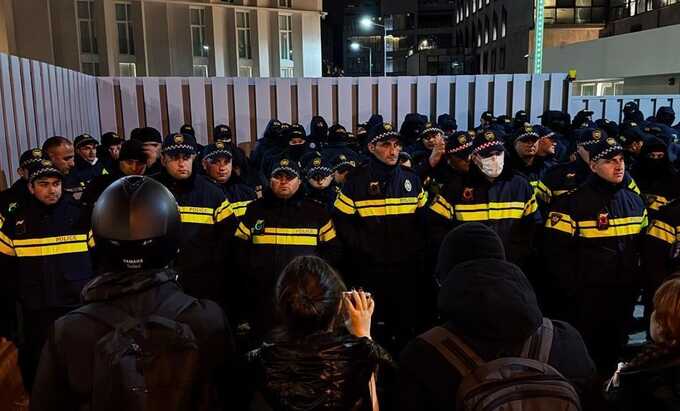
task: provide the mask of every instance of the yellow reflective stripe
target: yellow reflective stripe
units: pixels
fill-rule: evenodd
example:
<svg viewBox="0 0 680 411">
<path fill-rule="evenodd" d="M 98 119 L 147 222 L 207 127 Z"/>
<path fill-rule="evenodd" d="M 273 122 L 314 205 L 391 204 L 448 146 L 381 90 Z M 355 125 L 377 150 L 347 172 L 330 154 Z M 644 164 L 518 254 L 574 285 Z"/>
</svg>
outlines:
<svg viewBox="0 0 680 411">
<path fill-rule="evenodd" d="M 253 244 L 268 245 L 292 245 L 313 246 L 317 246 L 317 237 L 313 236 L 278 235 L 274 234 L 270 235 L 253 235 L 252 240 Z"/>
<path fill-rule="evenodd" d="M 661 196 L 648 196 L 653 199 L 652 200 L 650 204 L 649 202 L 648 208 L 652 210 L 657 211 L 664 205 L 668 203 L 668 201 L 665 197 Z"/>
<path fill-rule="evenodd" d="M 532 195 L 532 196 L 526 204 L 526 205 L 524 209 L 523 216 L 528 216 L 536 212 L 538 208 L 538 206 L 535 195 Z"/>
<path fill-rule="evenodd" d="M 651 225 L 649 227 L 647 234 L 658 239 L 673 245 L 677 240 L 677 236 L 675 228 L 659 220 L 653 220 Z"/>
<path fill-rule="evenodd" d="M 635 192 L 636 194 L 640 195 L 640 190 L 635 181 L 631 178 L 631 179 L 628 185 L 628 188 Z"/>
<path fill-rule="evenodd" d="M 184 223 L 202 224 L 211 225 L 215 223 L 214 219 L 212 215 L 205 215 L 189 214 L 181 213 L 181 222 Z"/>
<path fill-rule="evenodd" d="M 352 200 L 341 192 L 340 192 L 337 197 L 336 201 L 334 203 L 334 207 L 340 211 L 344 213 L 349 215 L 353 215 L 356 211 L 354 203 Z"/>
<path fill-rule="evenodd" d="M 546 203 L 550 203 L 552 195 L 551 191 L 542 181 L 538 181 L 536 188 L 536 194 L 539 199 Z"/>
<path fill-rule="evenodd" d="M 401 197 L 399 198 L 387 198 L 372 200 L 368 200 L 356 201 L 355 204 L 356 208 L 369 207 L 373 207 L 395 205 L 400 205 L 409 204 L 418 205 L 419 201 L 419 197 Z"/>
<path fill-rule="evenodd" d="M 537 188 L 539 182 L 536 180 L 532 180 L 534 181 L 529 181 L 529 182 L 532 187 L 532 188 L 536 189 L 536 186 Z"/>
<path fill-rule="evenodd" d="M 421 208 L 425 206 L 427 202 L 428 198 L 428 193 L 425 191 L 421 189 L 421 192 L 418 197 L 418 208 Z"/>
<path fill-rule="evenodd" d="M 609 227 L 618 226 L 628 225 L 635 224 L 643 224 L 646 217 L 646 209 L 642 216 L 637 216 L 621 218 L 613 218 L 609 219 Z M 598 224 L 597 220 L 586 220 L 584 221 L 578 221 L 578 228 L 597 228 Z"/>
<path fill-rule="evenodd" d="M 184 213 L 201 214 L 213 215 L 215 211 L 213 208 L 200 207 L 184 206 L 178 206 L 180 213 Z"/>
<path fill-rule="evenodd" d="M 242 239 L 247 241 L 250 240 L 251 233 L 249 228 L 242 222 L 240 222 L 238 227 L 235 233 L 235 236 Z"/>
<path fill-rule="evenodd" d="M 11 239 L 3 233 L 0 230 L 0 253 L 10 256 L 14 256 L 16 255 L 13 247 L 13 243 Z"/>
<path fill-rule="evenodd" d="M 358 208 L 357 211 L 361 217 L 373 217 L 393 215 L 399 215 L 414 214 L 418 208 L 417 204 L 413 204 L 399 205 L 390 205 Z"/>
<path fill-rule="evenodd" d="M 455 218 L 459 221 L 481 221 L 507 219 L 519 219 L 523 217 L 525 210 L 525 203 L 519 202 L 495 203 L 470 204 L 456 204 L 454 208 L 455 214 Z"/>
<path fill-rule="evenodd" d="M 264 234 L 273 234 L 296 235 L 317 235 L 318 231 L 317 229 L 309 228 L 283 228 L 265 227 L 264 230 Z"/>
<path fill-rule="evenodd" d="M 232 209 L 234 213 L 237 217 L 241 217 L 246 214 L 245 213 L 247 209 L 247 205 L 251 203 L 254 200 L 247 200 L 249 201 L 244 201 L 240 202 L 232 203 Z"/>
<path fill-rule="evenodd" d="M 5 219 L 2 215 L 1 213 L 0 215 L 0 230 L 4 225 Z"/>
<path fill-rule="evenodd" d="M 647 214 L 645 209 L 643 216 L 610 219 L 608 228 L 602 230 L 597 228 L 597 221 L 581 221 L 577 222 L 580 236 L 586 238 L 592 238 L 613 237 L 639 234 L 648 224 Z"/>
<path fill-rule="evenodd" d="M 94 248 L 95 246 L 95 241 L 94 239 L 92 230 L 91 229 L 88 233 L 88 245 L 90 248 Z"/>
<path fill-rule="evenodd" d="M 431 210 L 445 218 L 449 220 L 453 220 L 453 214 L 452 207 L 444 197 L 439 194 L 435 199 L 434 203 L 430 207 Z"/>
<path fill-rule="evenodd" d="M 218 223 L 223 221 L 229 217 L 234 214 L 231 203 L 227 200 L 225 200 L 215 211 L 215 221 Z"/>
<path fill-rule="evenodd" d="M 34 246 L 15 247 L 16 255 L 18 257 L 34 257 L 55 255 L 85 252 L 89 251 L 87 242 L 82 241 L 80 242 L 74 242 L 61 244 L 57 244 Z"/>
<path fill-rule="evenodd" d="M 336 237 L 336 233 L 332 220 L 328 220 L 330 221 L 320 229 L 319 230 L 319 241 L 322 242 L 327 242 L 332 240 Z"/>
<path fill-rule="evenodd" d="M 565 194 L 569 192 L 569 190 L 557 190 L 553 191 L 553 197 L 558 197 Z"/>
<path fill-rule="evenodd" d="M 552 229 L 566 233 L 570 235 L 574 234 L 576 230 L 576 224 L 573 220 L 569 215 L 557 212 L 550 212 L 546 221 L 545 228 Z"/>
<path fill-rule="evenodd" d="M 88 239 L 86 234 L 75 234 L 73 235 L 69 235 L 50 237 L 39 238 L 23 239 L 17 239 L 13 240 L 13 244 L 15 247 L 26 246 L 50 245 L 55 244 L 65 243 L 80 242 L 87 242 Z"/>
</svg>

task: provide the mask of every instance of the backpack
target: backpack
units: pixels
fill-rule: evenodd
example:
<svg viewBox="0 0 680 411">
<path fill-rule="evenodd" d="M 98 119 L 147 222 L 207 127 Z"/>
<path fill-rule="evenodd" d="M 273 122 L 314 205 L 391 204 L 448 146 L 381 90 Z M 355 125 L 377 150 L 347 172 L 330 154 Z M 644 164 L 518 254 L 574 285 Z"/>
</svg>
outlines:
<svg viewBox="0 0 680 411">
<path fill-rule="evenodd" d="M 178 411 L 199 409 L 197 403 L 200 399 L 199 360 L 198 342 L 189 325 L 175 321 L 181 313 L 198 301 L 182 293 L 176 293 L 167 298 L 150 316 L 135 318 L 111 304 L 101 303 L 88 304 L 74 311 L 109 326 L 113 329 L 98 340 L 94 350 L 93 386 L 90 409 L 98 411 L 119 410 L 133 411 L 149 410 Z"/>
<path fill-rule="evenodd" d="M 462 380 L 457 393 L 457 410 L 496 411 L 535 411 L 539 410 L 562 411 L 574 411 L 581 410 L 578 394 L 573 387 L 560 373 L 547 363 L 551 349 L 553 337 L 553 325 L 549 319 L 544 318 L 543 324 L 535 334 L 526 341 L 520 357 L 509 357 L 496 359 L 486 363 L 468 346 L 459 338 L 443 327 L 436 327 L 418 337 L 436 348 L 461 374 Z"/>
</svg>

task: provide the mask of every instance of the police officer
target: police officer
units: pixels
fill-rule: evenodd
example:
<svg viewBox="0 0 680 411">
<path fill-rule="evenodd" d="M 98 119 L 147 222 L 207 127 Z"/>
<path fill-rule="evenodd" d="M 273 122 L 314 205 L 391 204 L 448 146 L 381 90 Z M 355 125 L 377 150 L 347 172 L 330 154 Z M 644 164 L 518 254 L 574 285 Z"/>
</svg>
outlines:
<svg viewBox="0 0 680 411">
<path fill-rule="evenodd" d="M 377 339 L 392 349 L 397 349 L 430 321 L 432 300 L 431 279 L 423 271 L 424 208 L 427 202 L 427 196 L 416 173 L 410 169 L 399 165 L 398 160 L 401 149 L 401 135 L 388 123 L 382 123 L 372 128 L 367 147 L 372 156 L 367 164 L 357 168 L 351 172 L 341 190 L 335 203 L 334 217 L 340 238 L 349 251 L 351 258 L 346 259 L 343 272 L 348 283 L 370 290 L 377 302 L 374 317 L 377 324 Z M 404 303 L 404 298 L 412 298 L 418 301 L 415 310 Z"/>
<path fill-rule="evenodd" d="M 672 107 L 668 106 L 663 106 L 658 109 L 653 123 L 649 125 L 655 132 L 656 136 L 662 139 L 668 147 L 669 160 L 674 164 L 680 161 L 680 133 L 675 129 L 671 127 L 675 120 L 675 113 Z"/>
<path fill-rule="evenodd" d="M 196 152 L 195 139 L 189 134 L 175 134 L 167 135 L 163 142 L 161 160 L 164 169 L 153 177 L 167 187 L 175 197 L 179 206 L 182 224 L 182 234 L 180 242 L 180 252 L 175 262 L 175 267 L 180 274 L 180 283 L 189 294 L 201 298 L 209 298 L 223 305 L 226 298 L 224 287 L 224 263 L 229 247 L 228 240 L 236 225 L 235 217 L 231 206 L 222 191 L 208 180 L 205 176 L 199 175 L 193 169 Z"/>
<path fill-rule="evenodd" d="M 625 180 L 625 169 L 623 149 L 613 137 L 605 137 L 592 144 L 588 165 L 592 171 L 584 184 L 572 192 L 557 199 L 548 216 L 545 226 L 544 252 L 551 289 L 550 298 L 546 299 L 546 311 L 551 313 L 551 318 L 558 318 L 569 322 L 580 331 L 600 372 L 606 375 L 615 367 L 622 347 L 626 341 L 629 322 L 632 318 L 633 305 L 640 285 L 639 259 L 641 235 L 648 224 L 647 210 L 641 198 L 627 187 Z"/>
<path fill-rule="evenodd" d="M 20 364 L 25 384 L 29 391 L 32 387 L 41 349 L 51 325 L 56 319 L 79 304 L 80 291 L 93 274 L 89 249 L 94 245 L 89 228 L 89 222 L 84 218 L 81 207 L 69 196 L 62 195 L 62 174 L 49 159 L 30 166 L 28 186 L 33 198 L 5 218 L 0 217 L 0 254 L 3 270 L 3 280 L 12 291 L 13 300 L 20 302 L 23 334 L 23 342 L 20 346 Z"/>
<path fill-rule="evenodd" d="M 125 141 L 116 132 L 108 132 L 101 135 L 101 145 L 97 146 L 97 157 L 102 164 L 104 168 L 110 171 L 114 170 L 113 163 L 114 161 L 118 160 L 119 155 L 122 144 Z"/>
<path fill-rule="evenodd" d="M 640 110 L 636 102 L 630 101 L 625 104 L 623 108 L 623 119 L 622 123 L 625 122 L 634 122 L 642 126 L 645 120 L 644 115 Z"/>
<path fill-rule="evenodd" d="M 282 123 L 276 119 L 271 119 L 267 125 L 261 138 L 256 141 L 255 148 L 251 155 L 251 161 L 256 170 L 261 170 L 265 155 L 271 150 L 279 145 L 279 136 L 282 130 Z"/>
<path fill-rule="evenodd" d="M 74 177 L 79 180 L 84 190 L 91 180 L 98 175 L 110 173 L 110 171 L 103 167 L 103 163 L 98 160 L 97 152 L 98 141 L 88 134 L 83 134 L 76 137 L 74 141 L 75 157 L 75 166 L 72 173 Z"/>
<path fill-rule="evenodd" d="M 548 205 L 552 203 L 558 197 L 567 193 L 581 185 L 588 177 L 592 172 L 589 165 L 590 155 L 589 148 L 593 145 L 601 141 L 605 141 L 609 138 L 603 130 L 588 128 L 581 128 L 576 130 L 574 135 L 576 144 L 576 159 L 569 163 L 557 165 L 546 172 L 537 185 L 537 197 L 541 206 L 544 211 L 548 210 Z M 639 189 L 633 179 L 626 173 L 624 179 L 628 188 L 639 195 Z"/>
<path fill-rule="evenodd" d="M 94 211 L 93 226 L 94 237 L 114 270 L 91 281 L 83 290 L 82 296 L 85 306 L 58 319 L 43 349 L 38 373 L 31 398 L 31 409 L 42 411 L 56 410 L 102 409 L 92 401 L 106 401 L 109 406 L 118 409 L 131 409 L 141 401 L 147 406 L 159 407 L 158 401 L 171 402 L 180 395 L 184 395 L 183 404 L 191 409 L 222 409 L 219 396 L 233 405 L 232 384 L 219 384 L 218 376 L 223 376 L 234 352 L 234 346 L 227 320 L 218 305 L 209 300 L 198 300 L 185 294 L 176 282 L 177 272 L 169 268 L 180 246 L 181 228 L 180 215 L 174 198 L 161 184 L 147 177 L 135 176 L 118 180 L 103 193 Z M 96 348 L 100 339 L 113 331 L 112 324 L 120 324 L 133 318 L 144 319 L 152 315 L 161 316 L 189 328 L 190 333 L 181 333 L 182 337 L 195 342 L 199 361 L 186 363 L 186 369 L 174 369 L 165 375 L 148 376 L 143 385 L 148 390 L 139 390 L 132 396 L 122 395 L 123 391 L 136 388 L 113 389 L 102 399 L 101 389 L 97 390 L 99 380 L 118 370 L 115 365 L 108 369 L 95 369 L 95 353 L 103 351 Z M 163 395 L 149 395 L 156 386 L 162 386 Z M 201 378 L 184 378 L 193 371 Z M 154 353 L 154 347 L 144 347 L 143 351 Z M 167 334 L 168 344 L 175 342 Z M 160 331 L 153 341 L 159 341 Z M 135 404 L 126 401 L 133 397 Z"/>
<path fill-rule="evenodd" d="M 410 154 L 412 154 L 413 145 L 417 144 L 417 139 L 421 132 L 425 127 L 425 125 L 428 121 L 427 116 L 417 113 L 408 113 L 405 117 L 403 122 L 399 130 L 399 133 L 403 141 L 404 150 Z M 382 123 L 382 116 L 379 123 L 373 123 L 370 127 L 369 131 L 373 129 L 377 124 Z"/>
<path fill-rule="evenodd" d="M 545 172 L 544 162 L 542 158 L 537 157 L 538 148 L 538 144 L 540 137 L 531 124 L 527 123 L 518 129 L 517 133 L 513 139 L 509 139 L 506 145 L 508 156 L 508 166 L 517 172 L 522 174 L 530 183 L 532 187 L 536 187 L 540 178 Z"/>
<path fill-rule="evenodd" d="M 646 274 L 645 295 L 645 301 L 649 307 L 653 294 L 668 276 L 680 270 L 680 199 L 671 201 L 655 212 L 650 220 L 650 224 L 645 236 L 643 252 L 643 267 Z"/>
<path fill-rule="evenodd" d="M 227 199 L 231 204 L 233 210 L 237 217 L 241 216 L 245 210 L 246 205 L 257 198 L 255 191 L 247 185 L 243 183 L 241 177 L 233 171 L 233 166 L 232 147 L 222 140 L 217 140 L 216 142 L 205 147 L 202 166 L 208 179 L 212 182 L 223 192 Z"/>
<path fill-rule="evenodd" d="M 24 203 L 32 197 L 28 187 L 29 167 L 34 164 L 38 163 L 44 159 L 42 150 L 38 148 L 26 150 L 20 157 L 19 162 L 19 167 L 17 171 L 20 177 L 10 188 L 0 192 L 0 214 L 7 216 L 21 203 Z"/>
<path fill-rule="evenodd" d="M 304 128 L 298 124 L 293 124 L 289 126 L 282 126 L 281 136 L 280 137 L 282 145 L 275 147 L 268 152 L 265 156 L 261 171 L 265 176 L 274 164 L 283 158 L 286 158 L 299 164 L 303 157 L 314 151 L 308 147 L 306 132 Z"/>
<path fill-rule="evenodd" d="M 147 155 L 142 143 L 138 140 L 132 139 L 124 142 L 116 160 L 112 164 L 111 172 L 94 177 L 85 190 L 81 198 L 81 202 L 87 213 L 90 215 L 95 203 L 103 191 L 115 181 L 125 176 L 134 175 L 142 175 L 146 172 L 147 159 Z"/>
<path fill-rule="evenodd" d="M 84 188 L 80 181 L 72 171 L 75 166 L 75 153 L 73 143 L 65 137 L 59 136 L 54 136 L 49 138 L 43 143 L 42 150 L 44 154 L 60 172 L 63 176 L 62 187 L 63 191 L 72 195 L 78 201 Z"/>
<path fill-rule="evenodd" d="M 160 161 L 161 153 L 162 137 L 159 131 L 152 127 L 143 127 L 145 128 L 134 129 L 130 136 L 130 139 L 135 139 L 141 141 L 147 156 L 147 160 L 146 175 L 151 175 L 159 173 L 163 168 Z"/>
<path fill-rule="evenodd" d="M 361 161 L 361 157 L 349 146 L 350 139 L 349 134 L 343 125 L 336 124 L 329 128 L 327 135 L 327 143 L 321 151 L 326 161 L 330 161 L 341 154 L 352 161 L 359 162 Z"/>
<path fill-rule="evenodd" d="M 329 127 L 325 119 L 321 116 L 313 116 L 310 122 L 310 132 L 308 137 L 309 141 L 309 148 L 313 150 L 320 150 L 324 148 L 327 142 L 328 137 L 329 133 Z"/>
<path fill-rule="evenodd" d="M 645 132 L 641 126 L 640 128 L 636 122 L 624 122 L 621 126 L 621 132 L 619 136 L 619 140 L 624 150 L 624 158 L 626 162 L 626 166 L 628 170 L 632 169 L 638 161 L 642 149 L 646 141 L 647 141 L 655 137 L 654 136 Z"/>
<path fill-rule="evenodd" d="M 446 148 L 446 141 L 444 135 L 444 131 L 436 125 L 428 122 L 423 125 L 423 129 L 419 133 L 416 144 L 412 146 L 408 151 L 412 158 L 412 163 L 415 171 L 426 186 L 434 179 L 437 172 L 443 166 Z"/>
<path fill-rule="evenodd" d="M 669 161 L 668 154 L 668 148 L 664 142 L 657 138 L 653 137 L 647 141 L 641 149 L 639 160 L 631 170 L 631 175 L 635 180 L 639 187 L 643 198 L 651 215 L 667 203 L 680 197 L 680 176 Z"/>
<path fill-rule="evenodd" d="M 551 110 L 547 110 L 538 118 L 541 118 L 541 125 L 547 128 L 554 133 L 552 137 L 556 143 L 555 152 L 555 159 L 557 163 L 567 162 L 569 154 L 574 152 L 573 141 L 569 140 L 571 121 L 571 116 L 567 113 L 561 111 Z"/>
<path fill-rule="evenodd" d="M 444 133 L 447 138 L 457 131 L 458 127 L 457 123 L 454 117 L 447 113 L 445 113 L 438 116 L 437 121 L 437 126 L 442 129 Z"/>
<path fill-rule="evenodd" d="M 595 128 L 596 126 L 592 119 L 593 111 L 585 109 L 582 109 L 575 115 L 572 121 L 572 129 L 587 128 Z"/>
<path fill-rule="evenodd" d="M 477 127 L 476 132 L 479 133 L 483 132 L 485 130 L 490 128 L 495 124 L 497 120 L 494 116 L 492 112 L 486 111 L 481 115 L 480 120 L 480 125 Z"/>
<path fill-rule="evenodd" d="M 354 170 L 357 166 L 356 162 L 348 158 L 343 154 L 341 154 L 332 159 L 332 166 L 334 182 L 337 187 L 341 188 L 345 183 L 350 171 Z"/>
<path fill-rule="evenodd" d="M 556 133 L 545 126 L 540 125 L 536 125 L 532 127 L 539 136 L 538 145 L 536 155 L 537 159 L 542 163 L 542 170 L 541 177 L 551 168 L 555 166 L 559 163 L 557 150 L 559 145 Z"/>
<path fill-rule="evenodd" d="M 245 213 L 241 218 L 235 234 L 239 240 L 236 244 L 238 249 L 240 273 L 236 281 L 243 281 L 243 286 L 236 288 L 246 297 L 240 305 L 246 312 L 239 312 L 239 318 L 248 322 L 251 328 L 254 342 L 261 340 L 275 326 L 273 296 L 277 278 L 283 268 L 296 256 L 313 254 L 327 258 L 333 265 L 339 261 L 339 246 L 334 225 L 330 215 L 324 206 L 305 198 L 303 190 L 299 165 L 291 159 L 283 158 L 272 164 L 269 174 L 270 184 L 263 197 L 248 204 Z"/>
<path fill-rule="evenodd" d="M 472 163 L 469 173 L 459 180 L 453 180 L 443 188 L 429 208 L 430 216 L 434 217 L 433 225 L 443 225 L 448 228 L 465 222 L 476 221 L 489 225 L 503 241 L 508 259 L 516 264 L 523 265 L 531 249 L 531 242 L 537 221 L 537 206 L 533 189 L 527 180 L 505 164 L 504 142 L 493 130 L 488 130 L 476 135 L 473 145 L 472 154 Z"/>
<path fill-rule="evenodd" d="M 305 194 L 307 198 L 325 207 L 327 211 L 332 212 L 334 202 L 335 202 L 339 189 L 334 180 L 334 174 L 331 163 L 321 155 L 318 151 L 315 155 L 308 157 L 303 165 L 304 175 L 306 179 L 305 184 Z"/>
<path fill-rule="evenodd" d="M 523 124 L 529 123 L 529 117 L 528 113 L 524 110 L 520 110 L 515 113 L 514 119 L 512 119 L 512 132 L 515 133 L 522 127 L 525 125 Z"/>
</svg>

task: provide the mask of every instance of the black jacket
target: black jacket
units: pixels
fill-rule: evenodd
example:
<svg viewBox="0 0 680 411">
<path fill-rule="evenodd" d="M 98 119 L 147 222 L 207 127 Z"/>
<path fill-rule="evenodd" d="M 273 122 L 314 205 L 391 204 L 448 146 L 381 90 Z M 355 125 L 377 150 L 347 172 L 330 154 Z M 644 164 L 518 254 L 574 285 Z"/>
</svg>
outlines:
<svg viewBox="0 0 680 411">
<path fill-rule="evenodd" d="M 163 171 L 153 177 L 166 186 L 175 197 L 179 206 L 182 224 L 180 251 L 173 267 L 180 273 L 179 282 L 188 293 L 198 298 L 208 298 L 222 304 L 226 298 L 224 289 L 225 277 L 229 271 L 225 265 L 231 237 L 236 227 L 236 220 L 231 206 L 221 191 L 205 177 L 194 173 L 189 179 L 181 181 L 175 180 L 167 172 Z"/>
<path fill-rule="evenodd" d="M 448 275 L 439 295 L 439 310 L 447 321 L 443 326 L 460 338 L 482 358 L 487 361 L 508 356 L 518 356 L 525 341 L 534 334 L 542 322 L 542 315 L 530 284 L 518 267 L 499 259 L 479 259 L 458 264 Z M 416 338 L 409 343 L 401 353 L 399 363 L 398 388 L 395 393 L 398 410 L 451 410 L 456 408 L 456 394 L 461 381 L 461 376 L 454 366 L 447 362 L 435 348 L 423 340 Z M 554 332 L 552 348 L 548 362 L 566 377 L 579 391 L 584 392 L 589 388 L 595 373 L 594 365 L 578 332 L 568 323 L 553 320 Z"/>
<path fill-rule="evenodd" d="M 55 205 L 47 206 L 33 198 L 28 203 L 6 218 L 0 217 L 0 262 L 3 268 L 4 280 L 26 310 L 35 310 L 70 307 L 78 305 L 80 292 L 82 288 L 93 275 L 90 250 L 94 245 L 88 222 L 84 217 L 83 209 L 68 195 L 64 195 Z"/>
<path fill-rule="evenodd" d="M 28 188 L 28 182 L 24 178 L 20 178 L 10 187 L 0 193 L 0 214 L 5 215 L 6 216 L 23 203 L 27 203 L 32 197 L 32 196 Z"/>
<path fill-rule="evenodd" d="M 439 230 L 431 230 L 432 235 L 449 231 L 452 227 L 465 222 L 477 221 L 490 226 L 502 240 L 509 260 L 519 264 L 523 262 L 530 253 L 532 237 L 538 222 L 537 205 L 533 189 L 526 179 L 507 167 L 498 178 L 491 182 L 483 176 L 478 167 L 473 165 L 467 175 L 460 179 L 453 180 L 443 188 L 428 210 L 428 218 L 433 226 L 440 226 Z M 439 239 L 432 239 L 433 244 Z"/>
<path fill-rule="evenodd" d="M 666 411 L 675 411 L 680 409 L 680 363 L 680 354 L 677 349 L 669 350 L 662 349 L 653 345 L 648 347 L 631 363 L 627 364 L 621 372 L 619 387 L 608 390 L 605 394 L 621 411 L 645 410 Z"/>
<path fill-rule="evenodd" d="M 110 171 L 105 168 L 102 161 L 97 160 L 94 165 L 83 159 L 79 155 L 75 155 L 75 166 L 71 173 L 75 179 L 82 183 L 85 188 L 93 178 L 100 175 L 109 173 Z"/>
<path fill-rule="evenodd" d="M 660 160 L 651 160 L 646 156 L 650 152 L 650 148 L 648 144 L 644 145 L 640 154 L 640 159 L 632 168 L 630 173 L 639 187 L 643 198 L 648 207 L 650 214 L 659 210 L 660 207 L 673 200 L 680 197 L 680 176 L 672 166 L 667 156 Z"/>
<path fill-rule="evenodd" d="M 92 179 L 85 189 L 80 199 L 80 201 L 84 208 L 91 214 L 93 208 L 100 195 L 114 182 L 120 178 L 124 177 L 124 174 L 121 172 L 116 163 L 116 167 L 109 173 L 96 176 Z"/>
<path fill-rule="evenodd" d="M 411 261 L 423 252 L 424 227 L 422 211 L 427 203 L 427 196 L 416 173 L 405 166 L 387 166 L 372 157 L 368 164 L 351 171 L 335 202 L 334 216 L 340 237 L 364 266 L 380 265 L 385 263 L 397 265 L 402 262 Z"/>
<path fill-rule="evenodd" d="M 233 174 L 225 184 L 221 184 L 209 178 L 209 181 L 216 185 L 223 193 L 231 204 L 233 211 L 237 217 L 241 217 L 245 211 L 247 204 L 257 199 L 257 194 L 251 187 L 243 183 L 241 178 L 237 175 Z"/>
<path fill-rule="evenodd" d="M 391 358 L 383 348 L 368 338 L 358 338 L 346 333 L 341 334 L 325 332 L 310 335 L 300 340 L 277 339 L 272 343 L 264 343 L 261 348 L 249 353 L 249 359 L 253 365 L 256 378 L 256 386 L 273 410 L 282 411 L 294 411 L 331 410 L 344 411 L 351 410 L 362 401 L 361 409 L 370 409 L 370 398 L 368 390 L 369 379 L 380 363 L 391 367 Z"/>
<path fill-rule="evenodd" d="M 679 270 L 680 266 L 679 242 L 680 238 L 680 200 L 675 200 L 662 207 L 652 218 L 644 239 L 643 252 L 643 266 L 647 281 L 645 285 L 646 294 L 651 297 L 667 276 Z M 647 302 L 652 302 L 650 297 Z"/>
<path fill-rule="evenodd" d="M 244 300 L 239 315 L 248 320 L 255 331 L 255 336 L 262 336 L 271 329 L 274 323 L 274 306 L 273 301 L 276 282 L 282 270 L 293 258 L 303 255 L 317 255 L 328 259 L 331 264 L 336 264 L 340 258 L 338 241 L 334 224 L 325 207 L 305 198 L 301 188 L 293 197 L 287 200 L 278 199 L 270 190 L 265 191 L 263 197 L 248 204 L 245 212 L 239 220 L 239 225 L 236 231 L 239 274 L 235 281 L 242 282 L 241 286 L 235 285 L 236 289 L 242 290 L 241 296 L 249 298 Z"/>
<path fill-rule="evenodd" d="M 56 321 L 50 337 L 44 347 L 36 381 L 31 399 L 31 410 L 65 410 L 87 409 L 93 385 L 93 358 L 95 346 L 101 337 L 111 331 L 108 326 L 78 313 L 70 313 Z M 134 317 L 142 317 L 152 314 L 162 302 L 171 296 L 182 291 L 174 281 L 176 272 L 162 270 L 111 273 L 95 279 L 85 287 L 82 294 L 84 303 L 105 302 L 113 305 Z M 190 326 L 199 344 L 201 382 L 209 393 L 217 392 L 226 397 L 231 390 L 229 380 L 225 375 L 226 367 L 235 351 L 227 320 L 222 311 L 214 302 L 206 300 L 199 301 L 184 311 L 176 320 Z M 225 387 L 216 387 L 218 382 L 224 383 Z M 219 405 L 213 400 L 213 410 Z"/>
</svg>

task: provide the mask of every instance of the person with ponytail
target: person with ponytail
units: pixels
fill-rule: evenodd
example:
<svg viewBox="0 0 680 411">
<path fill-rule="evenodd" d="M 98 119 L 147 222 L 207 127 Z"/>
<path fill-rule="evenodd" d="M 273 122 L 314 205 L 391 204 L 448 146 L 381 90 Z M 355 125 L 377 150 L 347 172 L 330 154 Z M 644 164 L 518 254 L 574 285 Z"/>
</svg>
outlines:
<svg viewBox="0 0 680 411">
<path fill-rule="evenodd" d="M 659 411 L 670 410 L 680 410 L 680 273 L 676 273 L 659 287 L 653 298 L 654 310 L 651 315 L 650 326 L 650 335 L 653 341 L 628 363 L 620 363 L 617 371 L 607 384 L 605 391 L 606 397 L 616 403 L 619 410 L 637 410 L 646 409 Z"/>
</svg>

